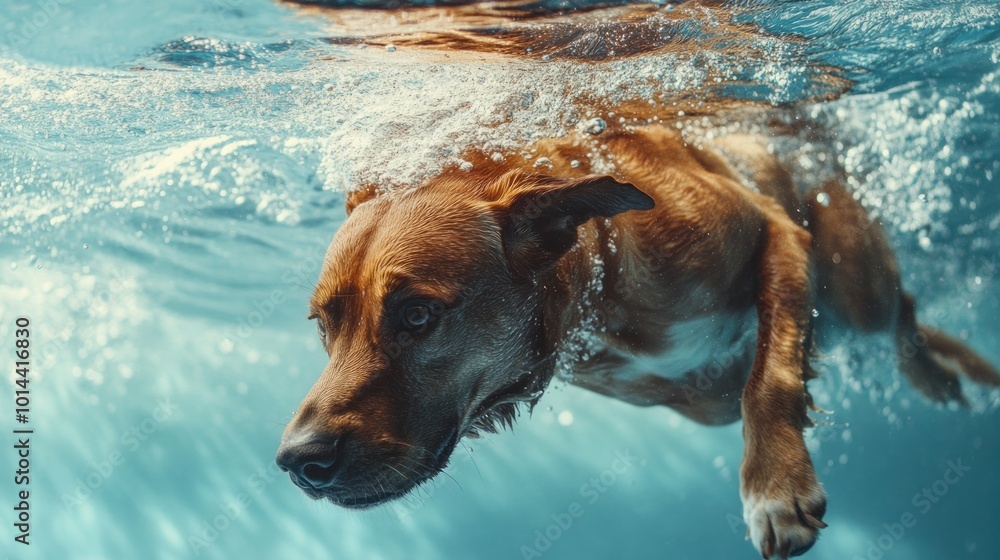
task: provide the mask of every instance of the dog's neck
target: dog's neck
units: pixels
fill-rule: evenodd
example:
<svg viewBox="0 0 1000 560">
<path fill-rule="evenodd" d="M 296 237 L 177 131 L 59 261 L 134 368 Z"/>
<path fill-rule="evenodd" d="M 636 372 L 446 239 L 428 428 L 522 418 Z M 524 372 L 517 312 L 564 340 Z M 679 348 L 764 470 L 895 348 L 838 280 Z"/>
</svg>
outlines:
<svg viewBox="0 0 1000 560">
<path fill-rule="evenodd" d="M 588 344 L 608 337 L 608 316 L 626 311 L 631 302 L 626 294 L 620 294 L 614 289 L 620 278 L 621 262 L 634 247 L 628 221 L 624 215 L 609 219 L 598 218 L 581 225 L 578 231 L 578 241 L 571 250 L 557 261 L 554 267 L 539 277 L 537 281 L 540 288 L 540 305 L 546 351 L 559 354 L 559 359 L 572 363 L 586 358 L 589 351 Z"/>
</svg>

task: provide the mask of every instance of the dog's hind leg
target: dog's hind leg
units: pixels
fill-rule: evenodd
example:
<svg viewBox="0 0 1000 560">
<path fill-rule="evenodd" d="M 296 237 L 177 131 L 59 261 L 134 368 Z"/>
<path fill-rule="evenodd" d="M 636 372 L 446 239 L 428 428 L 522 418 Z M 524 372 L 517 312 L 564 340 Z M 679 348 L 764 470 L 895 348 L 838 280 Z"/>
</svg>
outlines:
<svg viewBox="0 0 1000 560">
<path fill-rule="evenodd" d="M 829 310 L 850 326 L 863 332 L 895 331 L 900 370 L 917 390 L 934 401 L 945 402 L 952 400 L 965 404 L 959 379 L 959 373 L 979 383 L 1000 386 L 1000 373 L 992 366 L 965 345 L 916 321 L 913 298 L 901 290 L 900 277 L 894 256 L 881 227 L 839 182 L 832 181 L 808 193 L 806 202 L 808 226 L 813 236 L 813 248 L 817 277 L 815 284 L 817 295 Z"/>
<path fill-rule="evenodd" d="M 991 386 L 1000 386 L 1000 372 L 993 366 L 963 343 L 933 328 L 916 322 L 913 298 L 905 292 L 901 298 L 897 342 L 900 369 L 920 391 L 932 399 L 940 401 L 955 400 L 964 405 L 968 405 L 960 389 L 959 374 L 975 382 Z"/>
</svg>

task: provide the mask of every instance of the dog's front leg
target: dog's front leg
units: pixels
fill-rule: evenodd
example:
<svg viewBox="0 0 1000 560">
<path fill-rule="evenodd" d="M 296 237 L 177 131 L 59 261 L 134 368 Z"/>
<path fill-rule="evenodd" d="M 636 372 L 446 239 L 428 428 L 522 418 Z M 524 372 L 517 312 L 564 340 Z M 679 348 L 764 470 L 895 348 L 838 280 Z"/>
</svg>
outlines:
<svg viewBox="0 0 1000 560">
<path fill-rule="evenodd" d="M 741 406 L 744 423 L 745 448 L 741 469 L 741 495 L 749 537 L 764 558 L 786 558 L 804 553 L 816 541 L 826 507 L 826 496 L 818 481 L 801 433 L 807 420 L 803 344 L 807 325 L 809 234 L 781 214 L 773 212 L 768 217 L 767 233 L 759 271 L 759 290 L 757 298 L 759 319 L 757 352 L 751 374 L 744 389 Z"/>
</svg>

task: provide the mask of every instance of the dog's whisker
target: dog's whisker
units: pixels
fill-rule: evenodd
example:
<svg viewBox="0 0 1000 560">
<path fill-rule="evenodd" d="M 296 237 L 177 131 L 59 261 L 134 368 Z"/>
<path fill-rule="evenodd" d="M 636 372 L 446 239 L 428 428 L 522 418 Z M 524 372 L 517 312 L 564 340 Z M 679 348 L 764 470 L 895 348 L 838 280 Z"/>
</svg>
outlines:
<svg viewBox="0 0 1000 560">
<path fill-rule="evenodd" d="M 384 496 L 388 494 L 388 491 L 387 493 L 383 484 L 384 480 L 384 476 L 380 473 L 377 474 L 377 479 L 376 479 L 380 489 L 381 489 L 381 494 L 378 496 Z"/>
<path fill-rule="evenodd" d="M 449 473 L 446 470 L 442 470 L 438 473 L 446 476 L 454 482 L 459 489 L 460 491 L 464 492 L 464 490 L 458 480 L 456 479 Z"/>
<path fill-rule="evenodd" d="M 390 464 L 385 465 L 393 471 L 399 475 L 405 482 L 412 483 L 413 479 L 409 476 L 405 475 L 400 471 Z"/>
<path fill-rule="evenodd" d="M 408 466 L 404 464 L 399 464 L 407 470 L 414 473 L 414 476 L 418 479 L 423 479 L 414 487 L 418 493 L 422 491 L 426 494 L 428 498 L 432 498 L 432 496 L 423 486 L 424 482 L 429 480 L 426 476 Z"/>
<path fill-rule="evenodd" d="M 300 288 L 309 293 L 313 293 L 315 289 L 315 285 L 311 286 L 304 284 L 300 282 L 296 281 L 297 282 L 293 282 L 293 285 Z"/>
<path fill-rule="evenodd" d="M 469 459 L 472 463 L 476 470 L 480 480 L 484 480 L 482 474 L 474 457 L 472 449 L 468 446 L 463 444 L 462 446 L 466 453 Z"/>
<path fill-rule="evenodd" d="M 409 482 L 417 482 L 418 478 L 420 477 L 420 473 L 410 468 L 406 464 L 400 463 L 398 467 L 411 474 L 408 475 L 396 468 L 391 465 L 388 467 L 397 472 L 404 479 Z"/>
</svg>

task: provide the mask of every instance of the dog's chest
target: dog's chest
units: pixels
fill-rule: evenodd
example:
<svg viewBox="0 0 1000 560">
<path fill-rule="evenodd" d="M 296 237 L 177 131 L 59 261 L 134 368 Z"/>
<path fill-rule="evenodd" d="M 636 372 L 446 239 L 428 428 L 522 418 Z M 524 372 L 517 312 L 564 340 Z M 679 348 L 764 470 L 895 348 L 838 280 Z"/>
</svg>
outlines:
<svg viewBox="0 0 1000 560">
<path fill-rule="evenodd" d="M 747 362 L 755 347 L 757 325 L 755 310 L 751 309 L 743 312 L 724 312 L 711 314 L 671 324 L 663 334 L 667 344 L 664 350 L 656 354 L 633 354 L 615 348 L 612 341 L 605 342 L 597 355 L 612 356 L 613 365 L 607 372 L 617 379 L 625 381 L 651 375 L 670 378 L 675 378 L 689 374 L 720 374 Z"/>
</svg>

